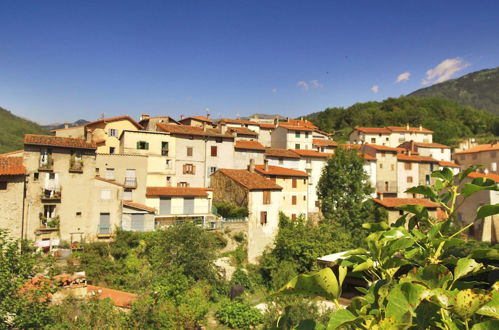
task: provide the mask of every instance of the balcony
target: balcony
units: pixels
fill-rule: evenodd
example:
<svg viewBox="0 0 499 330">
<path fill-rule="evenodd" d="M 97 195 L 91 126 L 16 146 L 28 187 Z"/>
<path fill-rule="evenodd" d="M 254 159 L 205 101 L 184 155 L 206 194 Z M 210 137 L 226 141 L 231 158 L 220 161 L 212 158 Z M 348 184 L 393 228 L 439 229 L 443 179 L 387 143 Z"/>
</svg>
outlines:
<svg viewBox="0 0 499 330">
<path fill-rule="evenodd" d="M 378 181 L 376 184 L 376 191 L 379 193 L 397 193 L 397 182 L 395 181 Z"/>
<path fill-rule="evenodd" d="M 51 217 L 53 218 L 48 218 L 42 214 L 40 214 L 40 226 L 38 227 L 38 231 L 41 232 L 48 232 L 59 231 L 60 220 L 59 216 Z"/>
<path fill-rule="evenodd" d="M 97 237 L 100 238 L 110 238 L 112 234 L 112 229 L 110 225 L 100 224 L 99 225 L 97 229 Z"/>
<path fill-rule="evenodd" d="M 70 161 L 69 172 L 76 173 L 82 173 L 83 171 L 83 160 L 81 159 L 71 159 Z"/>
<path fill-rule="evenodd" d="M 42 188 L 41 201 L 44 202 L 53 202 L 60 201 L 61 197 L 61 189 L 60 187 L 58 188 Z"/>
<path fill-rule="evenodd" d="M 42 155 L 39 162 L 39 171 L 52 171 L 54 162 L 52 156 Z"/>
<path fill-rule="evenodd" d="M 137 181 L 136 177 L 126 177 L 124 181 L 124 186 L 128 188 L 136 188 L 137 186 Z"/>
</svg>

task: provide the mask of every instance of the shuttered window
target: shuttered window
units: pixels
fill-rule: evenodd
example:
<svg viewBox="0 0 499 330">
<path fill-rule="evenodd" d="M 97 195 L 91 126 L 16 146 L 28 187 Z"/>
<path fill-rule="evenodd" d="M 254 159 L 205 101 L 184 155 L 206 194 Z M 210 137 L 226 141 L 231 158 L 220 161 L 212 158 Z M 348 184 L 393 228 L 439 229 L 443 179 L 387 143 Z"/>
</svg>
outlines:
<svg viewBox="0 0 499 330">
<path fill-rule="evenodd" d="M 211 146 L 211 155 L 212 157 L 216 157 L 217 155 L 217 146 Z"/>
<path fill-rule="evenodd" d="M 271 204 L 271 191 L 263 191 L 263 204 Z"/>
<path fill-rule="evenodd" d="M 263 225 L 267 224 L 267 213 L 266 211 L 262 211 L 260 215 L 260 224 Z"/>
<path fill-rule="evenodd" d="M 297 188 L 297 180 L 298 179 L 294 178 L 292 180 L 292 188 Z"/>
<path fill-rule="evenodd" d="M 297 197 L 296 196 L 292 196 L 292 205 L 296 205 L 297 203 Z"/>
<path fill-rule="evenodd" d="M 189 174 L 194 175 L 195 173 L 195 166 L 192 164 L 184 164 L 183 167 L 183 174 Z"/>
</svg>

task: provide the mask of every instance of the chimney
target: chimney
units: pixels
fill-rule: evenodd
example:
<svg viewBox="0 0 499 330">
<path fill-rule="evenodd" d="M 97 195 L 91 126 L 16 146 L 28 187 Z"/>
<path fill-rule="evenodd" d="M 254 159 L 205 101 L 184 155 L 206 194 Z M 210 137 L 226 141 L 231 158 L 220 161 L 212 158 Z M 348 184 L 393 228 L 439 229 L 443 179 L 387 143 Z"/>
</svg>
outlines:
<svg viewBox="0 0 499 330">
<path fill-rule="evenodd" d="M 206 117 L 207 117 L 209 120 L 211 116 L 210 112 L 209 114 L 208 112 Z"/>
<path fill-rule="evenodd" d="M 254 173 L 255 171 L 255 162 L 253 158 L 251 158 L 249 162 L 248 171 L 249 169 L 249 171 Z"/>
<path fill-rule="evenodd" d="M 378 193 L 378 198 L 379 200 L 383 200 L 383 193 Z"/>
<path fill-rule="evenodd" d="M 406 126 L 406 130 L 409 130 L 410 128 L 409 123 L 407 123 Z"/>
<path fill-rule="evenodd" d="M 69 124 L 66 122 L 65 124 L 64 122 L 64 127 L 65 129 L 69 128 Z"/>
<path fill-rule="evenodd" d="M 141 114 L 140 119 L 140 121 L 147 119 L 151 118 L 150 117 L 150 115 L 148 114 Z"/>
<path fill-rule="evenodd" d="M 422 131 L 423 129 L 423 127 L 420 123 L 419 127 L 419 131 Z"/>
<path fill-rule="evenodd" d="M 183 114 L 180 115 L 180 120 L 183 120 L 185 118 Z"/>
<path fill-rule="evenodd" d="M 264 162 L 264 171 L 268 172 L 267 171 L 269 170 L 268 159 L 265 159 Z"/>
</svg>

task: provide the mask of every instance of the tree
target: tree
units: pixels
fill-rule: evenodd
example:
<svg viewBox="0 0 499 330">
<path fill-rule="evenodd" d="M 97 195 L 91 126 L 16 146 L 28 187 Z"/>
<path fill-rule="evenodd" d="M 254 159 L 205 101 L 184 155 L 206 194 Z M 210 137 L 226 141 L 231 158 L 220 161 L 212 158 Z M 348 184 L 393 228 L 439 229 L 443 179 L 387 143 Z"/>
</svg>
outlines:
<svg viewBox="0 0 499 330">
<path fill-rule="evenodd" d="M 372 189 L 369 182 L 369 178 L 363 167 L 365 162 L 362 158 L 358 156 L 356 150 L 347 150 L 342 148 L 338 148 L 335 153 L 334 157 L 329 159 L 327 165 L 324 169 L 317 187 L 317 192 L 318 196 L 321 201 L 321 210 L 325 218 L 331 222 L 336 224 L 351 232 L 353 238 L 362 238 L 364 231 L 361 226 L 368 219 L 373 219 L 375 206 L 369 199 Z"/>
</svg>

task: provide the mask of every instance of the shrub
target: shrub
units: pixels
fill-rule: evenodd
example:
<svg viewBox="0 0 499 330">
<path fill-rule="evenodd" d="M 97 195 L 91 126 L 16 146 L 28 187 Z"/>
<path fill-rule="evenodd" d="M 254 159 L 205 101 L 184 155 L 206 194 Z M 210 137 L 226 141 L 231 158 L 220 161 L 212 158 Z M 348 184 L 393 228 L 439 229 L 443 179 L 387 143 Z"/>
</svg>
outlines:
<svg viewBox="0 0 499 330">
<path fill-rule="evenodd" d="M 253 326 L 260 325 L 263 321 L 263 317 L 260 311 L 254 307 L 247 303 L 237 301 L 229 302 L 231 301 L 226 301 L 221 304 L 219 309 L 216 314 L 217 319 L 223 324 L 231 328 L 244 329 L 248 329 Z"/>
</svg>

